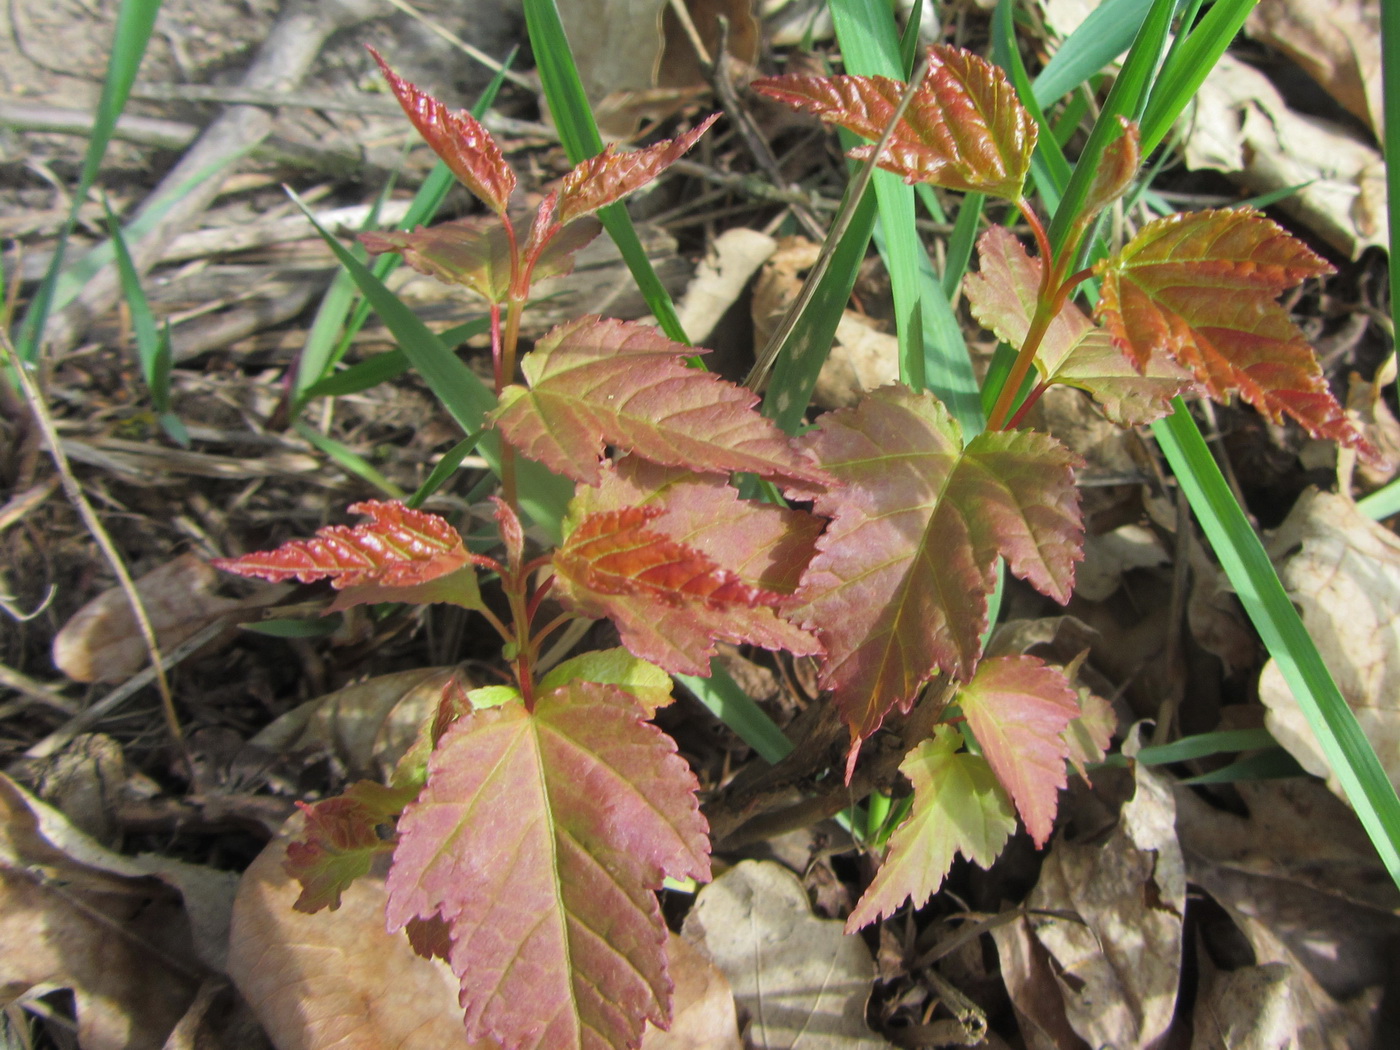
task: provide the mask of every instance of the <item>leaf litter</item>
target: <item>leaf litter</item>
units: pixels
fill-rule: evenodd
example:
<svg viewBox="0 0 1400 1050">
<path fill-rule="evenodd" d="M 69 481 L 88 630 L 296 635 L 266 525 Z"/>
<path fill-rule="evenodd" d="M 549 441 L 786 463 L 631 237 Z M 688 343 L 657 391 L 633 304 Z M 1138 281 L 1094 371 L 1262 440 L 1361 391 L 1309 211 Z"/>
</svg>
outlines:
<svg viewBox="0 0 1400 1050">
<path fill-rule="evenodd" d="M 1076 918 L 1047 921 L 1039 916 L 1004 926 L 994 934 L 999 961 L 976 983 L 969 970 L 958 977 L 991 1006 L 994 1029 L 1032 1045 L 1073 1045 L 1075 1037 L 1094 1041 L 1110 1028 L 1118 1045 L 1131 1046 L 1160 1028 L 1180 972 L 1167 965 L 1104 961 L 1116 952 L 1131 961 L 1130 935 L 1149 935 L 1169 960 L 1183 921 L 1211 932 L 1196 959 L 1202 977 L 1191 1000 L 1179 1002 L 1171 1029 L 1194 1047 L 1272 1045 L 1268 1038 L 1295 1037 L 1299 1046 L 1359 1046 L 1389 961 L 1377 946 L 1393 920 L 1395 904 L 1363 841 L 1359 845 L 1336 829 L 1352 827 L 1344 810 L 1281 798 L 1256 785 L 1212 792 L 1174 787 L 1177 815 L 1170 817 L 1159 787 L 1142 788 L 1148 773 L 1136 769 L 1132 790 L 1112 770 L 1091 770 L 1093 789 L 1073 785 L 1061 796 L 1051 853 L 1034 863 L 1017 860 L 1017 843 L 993 873 L 952 859 L 948 887 L 971 906 L 996 911 L 999 893 L 1049 910 L 1073 909 Z M 74 446 L 92 450 L 87 480 L 104 494 L 114 519 L 129 515 L 123 546 L 145 557 L 143 568 L 179 566 L 189 546 L 207 555 L 265 545 L 270 534 L 302 536 L 327 523 L 326 508 L 377 494 L 316 462 L 304 447 L 261 425 L 277 410 L 268 390 L 282 354 L 300 335 L 268 331 L 238 337 L 229 363 L 201 375 L 177 372 L 177 388 L 190 406 L 198 405 L 204 448 L 224 453 L 219 461 L 178 459 L 152 443 L 112 435 L 141 435 L 138 403 L 123 387 L 120 367 L 96 354 L 58 367 L 60 396 L 91 409 L 91 421 L 73 413 Z M 284 804 L 340 786 L 346 777 L 387 774 L 412 743 L 404 727 L 440 695 L 439 676 L 461 652 L 438 644 L 435 659 L 423 661 L 423 633 L 453 630 L 451 619 L 434 614 L 430 625 L 345 616 L 340 632 L 327 641 L 241 643 L 233 652 L 202 652 L 182 668 L 181 698 L 194 719 L 233 729 L 237 739 L 252 743 L 221 775 L 235 791 L 269 793 Z M 160 1045 L 177 1024 L 187 1029 L 210 1015 L 219 947 L 229 926 L 174 878 L 125 865 L 119 853 L 101 856 L 67 839 L 32 838 L 6 860 L 6 885 L 19 886 L 25 902 L 5 914 L 31 926 L 6 935 L 2 948 L 15 965 L 34 962 L 31 1018 L 59 1000 L 43 989 L 71 987 L 81 1045 Z M 280 1047 L 325 1038 L 327 1027 L 306 1022 L 335 1012 L 356 992 L 358 1003 L 382 998 L 387 987 L 410 987 L 409 965 L 430 967 L 417 1004 L 441 1003 L 444 1044 L 461 1045 L 460 1012 L 442 966 L 406 954 L 403 938 L 388 938 L 381 896 L 359 903 L 349 895 L 331 922 L 290 909 L 296 885 L 287 881 L 274 845 L 245 874 L 239 912 L 258 882 L 276 887 L 251 932 L 249 918 L 234 920 L 235 955 L 247 973 L 238 980 L 249 1000 L 272 1012 L 263 1021 Z M 1307 616 L 1330 617 L 1338 626 L 1338 661 L 1355 664 L 1362 696 L 1388 662 L 1379 611 L 1368 631 L 1348 630 L 1351 608 L 1333 594 L 1350 578 L 1366 609 L 1376 602 L 1391 534 L 1334 508 L 1318 520 L 1283 527 L 1295 537 L 1293 560 L 1285 564 Z M 851 951 L 846 996 L 834 1011 L 853 1020 L 842 1041 L 828 1045 L 881 1045 L 864 1018 L 891 1014 L 922 1022 L 936 1000 L 912 965 L 929 946 L 933 918 L 959 914 L 962 906 L 948 893 L 913 919 L 897 908 L 880 936 L 900 942 L 887 983 L 875 984 L 868 949 L 857 937 L 831 938 L 840 925 L 812 916 L 801 886 L 753 890 L 755 904 L 785 902 L 792 928 L 825 921 L 824 959 Z M 1134 474 L 1138 480 L 1088 494 L 1101 518 L 1089 520 L 1099 537 L 1132 538 L 1136 551 L 1116 551 L 1103 575 L 1115 611 L 1149 604 L 1170 590 L 1174 560 L 1183 546 L 1145 507 L 1138 487 L 1152 473 L 1150 460 L 1105 435 L 1099 454 L 1083 449 L 1091 472 Z M 53 669 L 34 653 L 46 650 L 59 625 L 103 588 L 70 525 L 52 505 L 30 509 L 23 529 L 5 529 L 7 583 L 24 595 L 33 582 L 15 567 L 49 563 L 66 582 L 46 623 L 22 628 L 6 643 L 5 659 L 39 679 L 53 680 Z M 129 802 L 98 804 L 108 819 L 83 826 L 99 831 L 106 842 L 134 855 L 142 849 L 168 849 L 200 862 L 199 868 L 227 893 L 229 871 L 246 868 L 266 834 L 243 823 L 222 824 L 197 804 L 157 817 Z M 390 480 L 408 490 L 451 433 L 428 420 L 427 400 L 410 389 L 398 395 L 376 390 L 341 400 L 336 418 L 324 422 L 350 446 L 383 456 Z M 170 792 L 166 762 L 131 724 L 114 726 L 118 763 L 91 753 L 91 795 L 126 777 L 126 800 L 143 791 L 147 800 Z M 1225 677 L 1246 692 L 1258 662 L 1238 640 L 1229 644 L 1207 642 L 1225 629 L 1200 627 L 1203 606 L 1229 609 L 1229 597 L 1202 585 L 1211 572 L 1192 547 L 1193 590 L 1186 658 L 1200 659 L 1199 649 L 1232 653 Z M 1106 676 L 1108 649 L 1126 652 L 1130 620 L 1120 612 L 1098 619 L 1104 636 L 1081 668 L 1124 711 L 1123 690 L 1133 679 L 1130 658 Z M 118 624 L 109 633 L 138 655 L 112 657 L 101 638 L 79 644 L 94 673 L 73 676 L 105 683 L 86 694 L 73 684 L 62 687 L 86 703 L 138 670 L 144 647 Z M 1381 211 L 1365 180 L 1347 209 L 1318 226 L 1348 256 L 1374 234 L 1368 225 Z M 741 744 L 707 738 L 682 741 L 707 790 L 753 760 Z M 103 981 L 152 972 L 141 960 L 112 952 L 146 953 L 152 944 L 189 971 L 117 993 L 107 1011 L 93 1010 L 93 989 L 104 990 Z M 26 958 L 10 949 L 31 941 L 34 917 L 66 931 L 70 950 L 60 966 L 39 974 L 39 954 Z M 1077 982 L 1066 978 L 1068 960 L 1100 984 L 1116 987 L 1115 1009 L 1093 1019 Z M 1199 917 L 1194 905 L 1177 905 L 1178 879 L 1161 859 L 1180 841 L 1187 876 L 1216 913 Z M 60 717 L 7 706 L 6 730 L 30 743 Z M 202 606 L 171 617 L 177 630 L 216 610 L 224 611 L 240 599 L 190 588 Z M 266 249 L 254 267 L 253 278 L 315 256 L 315 248 Z M 805 702 L 801 668 L 778 668 L 788 713 Z M 1039 618 L 1052 609 L 1028 589 L 1012 584 L 1010 599 L 1021 616 Z M 1233 453 L 1242 462 L 1273 438 L 1253 439 L 1232 413 Z M 738 1046 L 732 1020 L 689 1043 L 659 1045 Z M 1160 656 L 1164 621 L 1146 617 L 1134 640 Z M 825 895 L 838 909 L 852 905 L 866 878 L 844 867 L 845 905 L 840 894 Z M 809 838 L 816 853 L 846 841 L 835 824 L 823 824 Z M 701 965 L 717 1007 L 698 1007 L 698 1017 L 718 1018 L 726 1001 L 722 983 Z M 199 496 L 171 514 L 170 469 Z M 1245 124 L 1257 128 L 1257 115 L 1284 125 L 1260 87 Z M 1181 712 L 1209 730 L 1215 711 L 1201 700 Z M 336 980 L 283 984 L 278 1001 L 275 974 L 322 976 L 331 970 Z M 212 218 L 235 226 L 250 216 L 227 203 Z M 114 320 L 102 320 L 96 332 L 107 344 L 118 345 L 120 330 Z M 11 841 L 30 804 L 6 810 Z M 774 961 L 758 974 L 776 986 L 787 963 Z M 857 386 L 879 387 L 883 377 L 856 367 Z M 271 961 L 282 951 L 306 954 L 278 971 Z M 1280 703 L 1268 715 L 1281 737 L 1288 738 Z M 1357 113 L 1355 87 L 1330 86 Z M 86 805 L 55 789 L 76 820 Z M 729 288 L 713 303 L 739 301 L 753 293 Z M 358 349 L 381 349 L 382 337 L 360 339 Z M 440 673 L 400 672 L 401 667 L 441 666 Z M 1075 929 L 1093 929 L 1097 937 L 1091 950 Z M 1320 53 L 1306 37 L 1285 47 Z M 1274 694 L 1269 671 L 1259 686 L 1266 699 Z M 148 913 L 132 917 L 131 900 L 145 901 Z M 112 929 L 125 930 L 117 950 L 108 946 Z M 809 999 L 794 998 L 807 1015 L 819 1010 Z M 1247 958 L 1229 951 L 1242 938 L 1249 947 Z M 304 492 L 309 476 L 319 488 L 309 502 Z M 1135 892 L 1105 877 L 1111 867 Z M 478 657 L 476 669 L 490 679 L 489 661 Z M 97 912 L 73 909 L 74 896 Z M 873 334 L 878 323 L 854 313 Z M 1246 140 L 1245 149 L 1258 151 L 1259 136 Z M 275 209 L 270 195 L 253 207 Z M 1087 842 L 1077 862 L 1070 847 Z M 325 967 L 326 952 L 344 961 Z M 687 1008 L 678 1002 L 676 1027 Z M 355 885 L 375 890 L 373 878 Z"/>
</svg>

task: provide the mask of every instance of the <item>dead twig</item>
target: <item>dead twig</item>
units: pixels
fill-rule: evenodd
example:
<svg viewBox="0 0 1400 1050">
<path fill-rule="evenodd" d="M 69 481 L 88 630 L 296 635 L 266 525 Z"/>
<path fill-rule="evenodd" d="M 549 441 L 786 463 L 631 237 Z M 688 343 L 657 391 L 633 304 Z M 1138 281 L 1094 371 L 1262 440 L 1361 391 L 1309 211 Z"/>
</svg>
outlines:
<svg viewBox="0 0 1400 1050">
<path fill-rule="evenodd" d="M 169 241 L 206 209 L 218 192 L 223 180 L 209 174 L 269 138 L 273 123 L 272 114 L 256 106 L 232 106 L 218 117 L 161 183 L 138 213 L 138 219 L 156 203 L 183 189 L 183 195 L 131 250 L 138 272 L 145 273 L 154 264 Z M 295 0 L 287 4 L 242 81 L 242 86 L 251 90 L 289 91 L 297 86 L 310 68 L 326 40 L 337 31 L 372 18 L 383 12 L 376 0 Z M 115 305 L 122 291 L 115 267 L 107 267 L 89 282 L 75 300 L 51 320 L 47 342 L 56 351 L 62 353 L 75 345 L 94 318 L 103 315 Z"/>
<path fill-rule="evenodd" d="M 145 606 L 121 555 L 83 492 L 74 475 L 44 398 L 28 368 L 20 359 L 7 334 L 0 332 L 0 350 L 11 373 L 16 377 L 28 406 L 49 450 L 66 495 L 105 557 L 129 603 L 150 657 L 169 732 L 191 776 L 194 769 L 174 705 L 173 695 L 164 672 L 159 644 Z"/>
</svg>

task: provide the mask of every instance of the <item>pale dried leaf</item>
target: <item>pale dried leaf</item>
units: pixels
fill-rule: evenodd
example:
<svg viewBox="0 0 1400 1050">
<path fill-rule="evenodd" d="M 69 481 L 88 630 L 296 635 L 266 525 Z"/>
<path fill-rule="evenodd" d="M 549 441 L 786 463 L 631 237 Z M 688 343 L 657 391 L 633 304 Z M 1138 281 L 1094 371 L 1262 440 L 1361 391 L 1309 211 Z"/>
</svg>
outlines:
<svg viewBox="0 0 1400 1050">
<path fill-rule="evenodd" d="M 279 755 L 310 749 L 327 750 L 343 763 L 350 776 L 387 775 L 416 738 L 419 728 L 436 708 L 444 687 L 456 672 L 454 667 L 437 667 L 410 670 L 381 675 L 303 703 L 270 723 L 249 741 L 250 745 Z"/>
<path fill-rule="evenodd" d="M 53 662 L 69 677 L 81 682 L 121 683 L 142 668 L 150 658 L 124 590 L 114 586 L 86 604 L 64 626 L 53 641 Z M 178 645 L 221 615 L 243 604 L 211 593 L 221 577 L 200 557 L 186 553 L 144 574 L 134 582 L 162 650 Z"/>
<path fill-rule="evenodd" d="M 778 1050 L 872 1050 L 887 1045 L 868 1030 L 864 1017 L 875 969 L 862 938 L 844 933 L 842 922 L 812 916 L 803 884 L 789 870 L 773 862 L 743 861 L 701 890 L 684 925 L 684 936 L 703 949 L 729 978 L 737 1002 L 750 1016 L 749 1038 L 753 1045 Z"/>
<path fill-rule="evenodd" d="M 1393 783 L 1400 785 L 1400 537 L 1362 515 L 1348 499 L 1311 489 L 1303 495 L 1269 544 L 1276 558 L 1295 551 L 1282 566 L 1280 577 L 1301 611 L 1304 624 L 1315 641 L 1321 655 Z M 1334 791 L 1345 797 L 1311 729 L 1274 660 L 1265 665 L 1259 684 L 1260 698 L 1269 709 L 1266 724 L 1275 737 L 1308 771 L 1325 778 Z"/>
<path fill-rule="evenodd" d="M 310 915 L 292 909 L 301 887 L 282 868 L 287 842 L 302 818 L 298 817 L 259 854 L 240 882 L 232 923 L 230 974 L 279 1050 L 437 1050 L 442 1047 L 465 1047 L 455 976 L 443 963 L 418 956 L 404 935 L 386 933 L 384 915 L 386 897 L 382 872 L 357 880 L 343 895 L 339 911 Z"/>
<path fill-rule="evenodd" d="M 1177 788 L 1178 828 L 1190 879 L 1231 911 L 1245 912 L 1266 925 L 1322 987 L 1337 998 L 1350 998 L 1368 986 L 1383 983 L 1392 963 L 1394 938 L 1400 935 L 1400 895 L 1384 871 L 1357 818 L 1321 784 L 1303 777 L 1288 780 L 1238 783 L 1236 789 L 1247 810 L 1243 813 L 1213 807 L 1189 789 Z"/>
<path fill-rule="evenodd" d="M 130 859 L 107 851 L 71 827 L 61 814 L 26 794 L 7 777 L 0 775 L 0 1007 L 42 987 L 72 989 L 81 1050 L 159 1050 L 193 1000 L 205 973 L 195 954 L 190 925 L 179 894 Z"/>
<path fill-rule="evenodd" d="M 716 324 L 737 300 L 754 275 L 774 253 L 777 242 L 766 234 L 742 227 L 736 227 L 720 234 L 712 243 L 676 308 L 683 329 L 696 345 L 705 345 Z"/>
<path fill-rule="evenodd" d="M 1325 5 L 1307 0 L 1271 0 L 1254 8 L 1246 24 L 1246 33 L 1255 40 L 1286 53 L 1348 111 L 1367 123 L 1377 136 L 1382 135 L 1382 69 L 1380 19 L 1381 4 L 1375 0 L 1330 0 Z"/>
<path fill-rule="evenodd" d="M 1257 964 L 1227 973 L 1217 971 L 1206 955 L 1195 1007 L 1193 1050 L 1272 1050 L 1281 1046 L 1293 1050 L 1349 1050 L 1374 1046 L 1375 1013 L 1380 989 L 1376 987 L 1345 1002 L 1337 1002 L 1321 988 L 1266 924 L 1247 912 L 1226 906 L 1226 910 L 1251 947 Z"/>
<path fill-rule="evenodd" d="M 648 1023 L 642 1038 L 641 1050 L 743 1050 L 733 995 L 726 976 L 698 949 L 682 937 L 671 932 L 667 940 L 668 972 L 675 985 L 670 1029 L 663 1031 Z"/>
<path fill-rule="evenodd" d="M 1081 843 L 1057 839 L 1026 906 L 1076 912 L 1083 922 L 1036 915 L 1029 920 L 1036 940 L 1049 954 L 1071 1026 L 1091 1046 L 1111 1045 L 1124 1050 L 1151 1050 L 1166 1033 L 1175 1011 L 1180 971 L 1186 890 L 1184 863 L 1175 830 L 1175 807 L 1170 785 L 1146 766 L 1135 767 L 1136 795 L 1124 806 L 1118 827 L 1105 842 Z"/>
<path fill-rule="evenodd" d="M 1252 192 L 1264 193 L 1304 183 L 1310 184 L 1277 205 L 1340 251 L 1356 259 L 1367 246 L 1383 246 L 1387 243 L 1385 173 L 1380 153 L 1356 133 L 1331 122 L 1292 111 L 1266 75 L 1225 54 L 1195 96 L 1195 109 L 1186 122 L 1185 157 L 1189 168 L 1222 170 Z"/>
</svg>

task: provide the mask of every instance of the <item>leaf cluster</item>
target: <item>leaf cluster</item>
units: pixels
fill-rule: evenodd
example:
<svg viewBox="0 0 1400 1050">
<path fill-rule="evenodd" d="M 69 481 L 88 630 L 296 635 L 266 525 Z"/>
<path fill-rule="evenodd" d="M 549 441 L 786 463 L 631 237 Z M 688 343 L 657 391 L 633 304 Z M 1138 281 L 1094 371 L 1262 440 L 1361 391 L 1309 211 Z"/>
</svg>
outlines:
<svg viewBox="0 0 1400 1050">
<path fill-rule="evenodd" d="M 397 252 L 424 274 L 472 288 L 489 301 L 496 384 L 487 426 L 499 440 L 498 557 L 472 553 L 446 518 L 393 503 L 357 504 L 370 521 L 218 564 L 231 571 L 273 579 L 332 580 L 338 609 L 359 602 L 449 602 L 476 611 L 500 634 L 514 682 L 469 693 L 451 687 L 388 787 L 362 783 L 312 808 L 287 864 L 305 886 L 298 908 L 337 907 L 341 889 L 391 849 L 388 919 L 426 953 L 445 957 L 460 980 L 468 1036 L 528 1047 L 637 1046 L 645 1019 L 664 1026 L 671 998 L 656 891 L 665 877 L 707 879 L 710 849 L 694 776 L 650 717 L 669 697 L 670 675 L 706 675 L 718 641 L 811 657 L 850 736 L 844 771 L 849 782 L 868 738 L 921 706 L 930 729 L 900 765 L 914 792 L 907 819 L 893 832 L 884 864 L 849 919 L 852 929 L 928 899 L 958 853 L 989 866 L 1020 820 L 1039 847 L 1049 839 L 1067 764 L 1108 743 L 1102 722 L 1082 722 L 1078 696 L 1065 671 L 1028 656 L 982 657 L 1000 564 L 1055 601 L 1069 601 L 1083 540 L 1073 454 L 1051 436 L 1019 428 L 1028 407 L 1054 383 L 1084 389 L 1113 421 L 1132 426 L 1163 417 L 1177 394 L 1238 395 L 1272 418 L 1291 417 L 1315 435 L 1373 454 L 1328 391 L 1313 353 L 1275 299 L 1327 265 L 1263 216 L 1243 208 L 1175 216 L 1152 223 L 1089 271 L 1072 269 L 1099 212 L 1128 191 L 1140 165 L 1138 127 L 1125 120 L 1058 249 L 1025 194 L 1038 128 L 1001 70 L 961 48 L 933 46 L 916 87 L 876 76 L 780 76 L 756 81 L 758 91 L 883 145 L 853 151 L 910 181 L 1001 198 L 1022 212 L 1035 234 L 1034 256 L 1006 229 L 991 227 L 978 242 L 979 270 L 964 286 L 976 318 L 1018 353 L 985 432 L 969 437 L 932 392 L 898 384 L 881 388 L 792 438 L 758 411 L 756 394 L 696 367 L 697 351 L 646 325 L 588 316 L 563 324 L 520 355 L 519 319 L 537 282 L 564 272 L 599 227 L 592 214 L 653 180 L 696 142 L 715 117 L 673 140 L 626 154 L 611 148 L 574 167 L 528 216 L 511 213 L 516 176 L 487 130 L 381 66 L 410 121 L 489 214 L 409 232 L 364 235 L 370 252 Z M 536 550 L 519 519 L 521 471 L 533 463 L 574 485 L 557 546 Z M 573 618 L 611 620 L 624 649 L 584 655 L 541 674 L 542 644 Z M 741 498 L 735 475 L 756 477 L 788 503 Z M 1093 317 L 1072 299 L 1091 274 L 1103 282 Z M 496 576 L 508 614 L 482 599 L 479 571 Z"/>
</svg>

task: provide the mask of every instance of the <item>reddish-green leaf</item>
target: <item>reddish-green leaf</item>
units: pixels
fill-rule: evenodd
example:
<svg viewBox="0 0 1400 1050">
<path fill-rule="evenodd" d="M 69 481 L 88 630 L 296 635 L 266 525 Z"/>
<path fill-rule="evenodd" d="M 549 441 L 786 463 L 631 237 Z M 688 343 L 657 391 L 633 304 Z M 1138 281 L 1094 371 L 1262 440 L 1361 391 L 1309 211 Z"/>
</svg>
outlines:
<svg viewBox="0 0 1400 1050">
<path fill-rule="evenodd" d="M 339 609 L 364 602 L 411 601 L 421 602 L 444 601 L 476 608 L 480 601 L 474 572 L 460 534 L 443 518 L 390 501 L 365 501 L 351 505 L 349 511 L 370 516 L 371 522 L 356 527 L 330 526 L 320 529 L 312 539 L 290 541 L 275 550 L 252 553 L 241 557 L 213 559 L 212 565 L 225 571 L 281 582 L 292 578 L 306 583 L 328 578 L 334 588 L 343 591 L 331 609 Z"/>
<path fill-rule="evenodd" d="M 877 729 L 892 706 L 908 707 L 924 683 L 940 670 L 968 681 L 978 661 L 998 554 L 1004 556 L 1012 571 L 1063 604 L 1071 594 L 1075 562 L 1081 558 L 1082 528 L 1072 470 L 1077 458 L 1048 435 L 1029 432 L 984 432 L 963 448 L 959 426 L 931 394 L 884 386 L 853 408 L 831 413 L 804 439 L 838 483 L 816 499 L 816 511 L 833 518 L 794 598 L 793 620 L 816 632 L 828 654 L 819 681 L 832 691 L 857 743 Z"/>
<path fill-rule="evenodd" d="M 1112 706 L 1107 700 L 1086 689 L 1080 692 L 1080 706 L 1082 713 L 1069 724 L 1064 734 L 1069 754 L 1069 760 L 1081 777 L 1088 781 L 1087 764 L 1103 761 L 1117 725 Z"/>
<path fill-rule="evenodd" d="M 1070 722 L 1080 714 L 1077 696 L 1061 669 L 1029 655 L 984 659 L 973 678 L 959 693 L 958 703 L 990 766 L 1011 796 L 1030 835 L 1039 848 L 1050 836 L 1058 803 L 1058 791 L 1067 785 L 1066 761 L 1071 750 L 1063 735 Z"/>
<path fill-rule="evenodd" d="M 653 505 L 587 515 L 555 553 L 556 591 L 565 604 L 586 617 L 612 619 L 629 651 L 674 673 L 707 675 L 716 639 L 809 655 L 820 651 L 815 639 L 777 614 L 786 597 L 747 583 L 700 552 L 653 529 L 650 523 L 663 514 L 662 508 Z"/>
<path fill-rule="evenodd" d="M 1289 415 L 1315 436 L 1336 441 L 1373 458 L 1376 454 L 1331 395 L 1312 349 L 1276 300 L 1280 293 L 1306 278 L 1332 273 L 1332 267 L 1274 223 L 1251 209 L 1206 211 L 1163 218 L 1148 224 L 1116 255 L 1095 267 L 1104 280 L 1098 312 L 1114 338 L 1142 366 L 1164 352 L 1195 373 L 1196 379 L 1218 399 L 1237 393 L 1274 422 Z"/>
<path fill-rule="evenodd" d="M 1141 164 L 1139 126 L 1120 115 L 1117 119 L 1123 133 L 1105 148 L 1077 222 L 1087 225 L 1107 206 L 1122 197 L 1138 174 Z"/>
<path fill-rule="evenodd" d="M 306 816 L 302 837 L 288 845 L 284 866 L 287 873 L 302 884 L 302 892 L 292 907 L 311 914 L 323 908 L 337 909 L 345 889 L 358 878 L 368 873 L 375 857 L 393 849 L 393 842 L 379 835 L 379 828 L 397 816 L 416 795 L 416 789 L 394 790 L 367 780 L 354 783 L 343 795 L 310 805 L 297 803 Z"/>
<path fill-rule="evenodd" d="M 464 185 L 498 215 L 504 215 L 511 195 L 516 185 L 516 177 L 497 145 L 485 128 L 468 111 L 453 112 L 431 95 L 397 75 L 374 49 L 369 48 L 404 111 L 426 142 Z"/>
<path fill-rule="evenodd" d="M 984 757 L 957 751 L 962 740 L 955 728 L 944 725 L 907 755 L 900 768 L 914 785 L 914 801 L 909 815 L 891 836 L 889 853 L 875 878 L 846 921 L 848 933 L 895 912 L 907 899 L 921 907 L 940 886 L 958 852 L 986 869 L 994 862 L 1015 828 L 1015 817 L 1005 792 Z"/>
<path fill-rule="evenodd" d="M 647 527 L 700 552 L 747 582 L 769 591 L 792 594 L 815 550 L 815 543 L 825 524 L 823 520 L 804 511 L 741 499 L 723 477 L 659 465 L 628 455 L 615 464 L 605 464 L 599 487 L 581 489 L 574 505 L 579 515 L 637 507 L 658 507 L 662 511 Z"/>
<path fill-rule="evenodd" d="M 510 296 L 513 276 L 512 261 L 513 244 L 507 235 L 504 220 L 496 216 L 476 216 L 411 231 L 364 232 L 359 239 L 371 253 L 398 252 L 416 270 L 443 282 L 465 285 L 492 302 L 504 302 Z M 532 273 L 535 282 L 572 271 L 575 253 L 591 241 L 602 227 L 596 220 L 586 218 L 557 231 L 540 251 Z"/>
<path fill-rule="evenodd" d="M 637 1046 L 645 1020 L 666 1024 L 672 987 L 665 960 L 666 928 L 654 893 L 665 876 L 709 878 L 707 828 L 696 801 L 697 782 L 670 738 L 644 721 L 634 700 L 617 687 L 580 682 L 539 697 L 533 713 L 517 703 L 468 714 L 449 729 L 432 758 L 427 785 L 399 822 L 399 843 L 388 880 L 390 928 L 441 915 L 453 932 L 448 961 L 461 981 L 468 1038 L 490 1038 L 518 1050 Z"/>
<path fill-rule="evenodd" d="M 1083 389 L 1097 400 L 1108 418 L 1123 425 L 1146 424 L 1171 412 L 1171 398 L 1194 387 L 1191 376 L 1166 355 L 1157 355 L 1140 371 L 1115 344 L 1107 330 L 1094 324 L 1078 306 L 1068 302 L 1049 325 L 1038 350 L 1035 364 L 1045 384 L 1059 383 Z M 1025 341 L 1036 305 L 1042 270 L 1041 260 L 1030 258 L 1017 238 L 1003 227 L 993 226 L 979 240 L 980 271 L 965 278 L 964 291 L 977 321 L 1015 348 Z"/>
<path fill-rule="evenodd" d="M 926 182 L 964 192 L 980 192 L 1019 201 L 1038 133 L 1035 123 L 1002 70 L 970 52 L 949 45 L 934 45 L 928 49 L 929 68 L 879 163 L 911 183 Z M 756 80 L 753 86 L 762 93 L 869 139 L 878 140 L 891 120 L 906 85 L 881 76 L 830 76 L 787 75 Z M 854 150 L 851 156 L 864 160 L 874 146 Z"/>
<path fill-rule="evenodd" d="M 524 454 L 573 479 L 597 485 L 604 444 L 614 445 L 656 462 L 708 472 L 746 471 L 792 483 L 823 484 L 826 475 L 796 452 L 783 432 L 753 409 L 759 398 L 750 391 L 682 363 L 697 351 L 671 341 L 650 325 L 586 317 L 554 328 L 521 363 L 530 388 L 513 385 L 504 390 L 492 418 L 507 440 Z"/>
<path fill-rule="evenodd" d="M 673 140 L 668 140 L 637 151 L 619 153 L 612 144 L 598 154 L 580 163 L 564 177 L 559 193 L 557 208 L 558 221 L 565 224 L 617 201 L 649 183 L 688 151 L 718 118 L 718 114 L 712 114 L 693 129 Z"/>
</svg>

